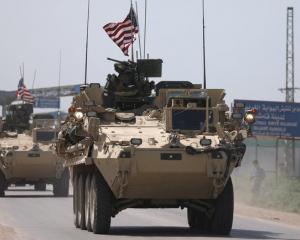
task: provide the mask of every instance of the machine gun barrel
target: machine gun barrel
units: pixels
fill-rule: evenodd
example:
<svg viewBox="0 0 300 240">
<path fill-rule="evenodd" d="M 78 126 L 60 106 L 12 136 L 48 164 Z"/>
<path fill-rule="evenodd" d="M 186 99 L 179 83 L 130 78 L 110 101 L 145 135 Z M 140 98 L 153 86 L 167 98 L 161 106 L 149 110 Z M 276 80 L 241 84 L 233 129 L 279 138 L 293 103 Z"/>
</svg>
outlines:
<svg viewBox="0 0 300 240">
<path fill-rule="evenodd" d="M 122 61 L 111 58 L 108 57 L 107 60 L 122 64 L 129 65 L 136 65 L 136 62 L 134 62 L 130 60 L 126 61 Z"/>
<path fill-rule="evenodd" d="M 118 63 L 123 63 L 125 62 L 114 59 L 108 57 L 107 60 L 112 61 Z"/>
</svg>

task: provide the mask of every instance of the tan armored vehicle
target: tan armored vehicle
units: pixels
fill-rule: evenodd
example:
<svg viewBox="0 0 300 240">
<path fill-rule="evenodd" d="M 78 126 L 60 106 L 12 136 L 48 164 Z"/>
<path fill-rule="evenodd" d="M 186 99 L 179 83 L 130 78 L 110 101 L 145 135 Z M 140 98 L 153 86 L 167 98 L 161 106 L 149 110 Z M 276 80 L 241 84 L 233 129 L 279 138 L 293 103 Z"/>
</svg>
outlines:
<svg viewBox="0 0 300 240">
<path fill-rule="evenodd" d="M 74 206 L 75 226 L 95 233 L 108 234 L 110 229 L 111 217 L 115 217 L 119 212 L 128 208 L 186 208 L 189 227 L 217 234 L 229 234 L 232 228 L 233 214 L 233 188 L 230 176 L 235 167 L 240 166 L 246 147 L 242 142 L 248 135 L 248 124 L 244 121 L 245 127 L 242 126 L 243 116 L 248 123 L 255 121 L 255 113 L 250 111 L 243 115 L 243 106 L 236 106 L 233 114 L 225 113 L 229 110 L 223 99 L 225 94 L 223 89 L 203 89 L 188 82 L 161 82 L 155 86 L 146 80 L 147 77 L 157 77 L 161 67 L 161 61 L 143 60 L 143 62 L 131 63 L 116 63 L 132 68 L 134 72 L 127 75 L 109 75 L 107 84 L 103 90 L 98 84 L 83 85 L 80 95 L 74 98 L 68 118 L 59 134 L 57 148 L 58 155 L 65 158 L 67 165 L 71 167 L 72 178 L 74 187 Z M 126 83 L 130 74 L 135 77 L 129 85 L 118 85 L 119 79 Z M 150 86 L 150 90 L 144 91 L 145 86 Z"/>
<path fill-rule="evenodd" d="M 53 144 L 57 137 L 57 130 L 55 127 L 55 121 L 51 115 L 39 114 L 41 115 L 34 115 L 31 124 L 31 130 L 25 130 L 20 133 L 10 132 L 2 130 L 0 134 L 0 196 L 3 197 L 5 191 L 9 185 L 13 184 L 18 185 L 33 184 L 35 190 L 42 191 L 46 191 L 46 184 L 53 184 L 53 192 L 55 196 L 68 196 L 69 186 L 69 173 L 68 169 L 64 167 L 63 160 L 57 157 L 55 153 Z M 19 101 L 19 109 L 28 108 L 28 104 Z M 9 125 L 9 129 L 11 129 L 13 125 Z M 5 122 L 2 128 L 5 128 Z"/>
</svg>

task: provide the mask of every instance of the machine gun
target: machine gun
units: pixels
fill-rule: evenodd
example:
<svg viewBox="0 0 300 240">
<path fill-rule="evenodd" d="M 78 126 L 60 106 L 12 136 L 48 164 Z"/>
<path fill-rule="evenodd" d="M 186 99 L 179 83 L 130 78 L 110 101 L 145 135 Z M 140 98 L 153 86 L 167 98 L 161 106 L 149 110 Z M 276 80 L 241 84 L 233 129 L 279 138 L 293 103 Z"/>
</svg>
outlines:
<svg viewBox="0 0 300 240">
<path fill-rule="evenodd" d="M 147 80 L 150 77 L 161 77 L 162 65 L 162 59 L 138 59 L 137 62 L 129 61 L 121 61 L 110 58 L 107 59 L 116 63 L 114 65 L 115 71 L 119 74 L 108 74 L 106 84 L 104 90 L 104 106 L 109 107 L 116 108 L 122 110 L 130 110 L 138 108 L 142 106 L 151 102 L 150 97 L 151 93 L 155 86 L 155 82 Z"/>
</svg>

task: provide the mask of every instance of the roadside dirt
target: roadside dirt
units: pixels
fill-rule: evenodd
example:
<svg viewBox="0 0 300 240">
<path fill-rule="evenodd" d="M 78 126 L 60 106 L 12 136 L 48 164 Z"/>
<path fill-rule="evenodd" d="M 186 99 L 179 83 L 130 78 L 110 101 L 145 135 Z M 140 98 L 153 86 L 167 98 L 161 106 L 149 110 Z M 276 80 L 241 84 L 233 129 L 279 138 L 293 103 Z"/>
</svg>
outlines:
<svg viewBox="0 0 300 240">
<path fill-rule="evenodd" d="M 17 240 L 21 239 L 19 238 L 17 233 L 15 232 L 13 228 L 6 226 L 4 226 L 0 224 L 0 239 L 3 240 Z"/>
<path fill-rule="evenodd" d="M 300 214 L 290 213 L 273 210 L 260 208 L 246 205 L 242 203 L 236 202 L 235 205 L 235 214 L 241 215 L 244 216 L 251 217 L 273 221 L 278 223 L 282 223 L 295 226 L 300 227 Z"/>
</svg>

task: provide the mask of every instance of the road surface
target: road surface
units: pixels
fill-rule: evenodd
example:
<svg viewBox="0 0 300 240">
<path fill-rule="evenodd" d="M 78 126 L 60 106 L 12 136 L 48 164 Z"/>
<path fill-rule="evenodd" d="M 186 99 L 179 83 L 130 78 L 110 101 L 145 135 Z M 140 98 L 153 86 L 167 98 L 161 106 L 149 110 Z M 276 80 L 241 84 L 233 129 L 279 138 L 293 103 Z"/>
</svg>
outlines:
<svg viewBox="0 0 300 240">
<path fill-rule="evenodd" d="M 166 239 L 166 237 L 170 239 L 216 239 L 215 237 L 207 236 L 191 230 L 187 227 L 186 210 L 170 209 L 161 210 L 155 209 L 146 210 L 140 209 L 133 209 L 125 210 L 112 220 L 112 224 L 111 235 L 106 236 L 102 235 L 95 235 L 89 232 L 77 229 L 73 226 L 72 205 L 72 198 L 53 198 L 50 186 L 46 192 L 34 192 L 31 187 L 25 188 L 11 188 L 6 193 L 6 198 L 0 198 L 0 225 L 5 226 L 12 227 L 15 232 L 14 239 L 31 240 L 76 240 L 83 239 L 87 240 L 116 239 L 128 240 L 135 239 Z M 290 226 L 258 219 L 239 216 L 235 216 L 233 229 L 230 237 L 236 239 L 300 239 L 300 229 Z M 225 239 L 223 236 L 217 239 Z M 0 237 L 0 240 L 7 240 Z"/>
</svg>

